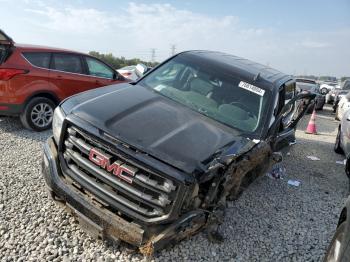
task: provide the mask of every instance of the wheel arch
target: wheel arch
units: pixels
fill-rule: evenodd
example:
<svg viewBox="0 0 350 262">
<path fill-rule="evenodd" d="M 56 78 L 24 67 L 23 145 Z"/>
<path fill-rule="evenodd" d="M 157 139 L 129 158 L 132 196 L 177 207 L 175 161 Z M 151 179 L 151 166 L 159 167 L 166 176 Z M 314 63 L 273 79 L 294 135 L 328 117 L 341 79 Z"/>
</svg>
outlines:
<svg viewBox="0 0 350 262">
<path fill-rule="evenodd" d="M 48 91 L 39 91 L 34 93 L 25 100 L 24 107 L 25 108 L 30 101 L 34 98 L 40 97 L 44 97 L 49 99 L 53 101 L 56 106 L 59 104 L 60 100 L 56 94 L 52 92 Z"/>
</svg>

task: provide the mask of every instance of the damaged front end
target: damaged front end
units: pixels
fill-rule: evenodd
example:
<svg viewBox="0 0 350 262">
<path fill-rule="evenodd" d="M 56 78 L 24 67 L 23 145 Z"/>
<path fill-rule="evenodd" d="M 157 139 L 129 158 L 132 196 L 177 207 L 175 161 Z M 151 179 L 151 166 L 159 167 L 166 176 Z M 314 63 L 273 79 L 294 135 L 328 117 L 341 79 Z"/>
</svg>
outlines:
<svg viewBox="0 0 350 262">
<path fill-rule="evenodd" d="M 237 199 L 240 193 L 258 176 L 265 173 L 273 162 L 281 161 L 277 157 L 273 157 L 274 155 L 268 142 L 264 141 L 253 142 L 252 140 L 242 138 L 240 142 L 236 142 L 231 146 L 217 154 L 215 158 L 208 162 L 206 170 L 196 175 L 196 184 L 191 196 L 184 205 L 182 209 L 182 216 L 174 223 L 169 226 L 162 232 L 154 236 L 140 248 L 140 252 L 145 255 L 150 256 L 156 251 L 170 244 L 175 243 L 192 235 L 201 230 L 205 229 L 208 239 L 214 242 L 220 242 L 223 240 L 218 231 L 218 227 L 224 220 L 226 202 L 232 200 Z"/>
</svg>

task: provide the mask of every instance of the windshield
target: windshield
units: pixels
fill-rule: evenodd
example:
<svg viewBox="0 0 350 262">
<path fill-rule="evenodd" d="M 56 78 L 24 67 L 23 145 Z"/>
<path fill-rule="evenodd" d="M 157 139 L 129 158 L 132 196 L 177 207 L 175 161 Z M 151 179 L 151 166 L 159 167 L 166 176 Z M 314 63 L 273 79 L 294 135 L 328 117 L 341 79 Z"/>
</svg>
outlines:
<svg viewBox="0 0 350 262">
<path fill-rule="evenodd" d="M 268 93 L 263 89 L 257 86 L 239 79 L 235 76 L 217 69 L 209 64 L 193 60 L 189 61 L 181 56 L 177 56 L 152 72 L 138 83 L 152 89 L 156 92 L 198 112 L 210 118 L 236 129 L 249 133 L 257 132 L 261 125 L 266 114 L 267 100 Z"/>
</svg>

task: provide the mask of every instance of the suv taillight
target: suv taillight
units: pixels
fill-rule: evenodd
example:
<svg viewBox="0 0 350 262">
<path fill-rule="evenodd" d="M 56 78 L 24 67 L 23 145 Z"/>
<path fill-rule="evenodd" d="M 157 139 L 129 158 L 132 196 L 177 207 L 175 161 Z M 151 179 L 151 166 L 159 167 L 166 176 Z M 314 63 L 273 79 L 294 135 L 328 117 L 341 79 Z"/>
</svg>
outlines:
<svg viewBox="0 0 350 262">
<path fill-rule="evenodd" d="M 15 76 L 20 74 L 24 74 L 28 73 L 28 70 L 18 69 L 4 69 L 0 68 L 0 80 L 6 81 L 9 80 Z"/>
</svg>

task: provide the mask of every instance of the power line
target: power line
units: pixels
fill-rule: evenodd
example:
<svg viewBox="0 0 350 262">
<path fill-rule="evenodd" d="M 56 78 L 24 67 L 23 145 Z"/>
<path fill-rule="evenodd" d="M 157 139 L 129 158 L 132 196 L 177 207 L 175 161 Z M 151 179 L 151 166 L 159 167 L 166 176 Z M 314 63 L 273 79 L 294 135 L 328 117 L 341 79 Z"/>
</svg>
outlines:
<svg viewBox="0 0 350 262">
<path fill-rule="evenodd" d="M 176 45 L 172 44 L 174 45 L 171 45 L 171 51 L 170 55 L 175 55 L 176 51 Z"/>
</svg>

